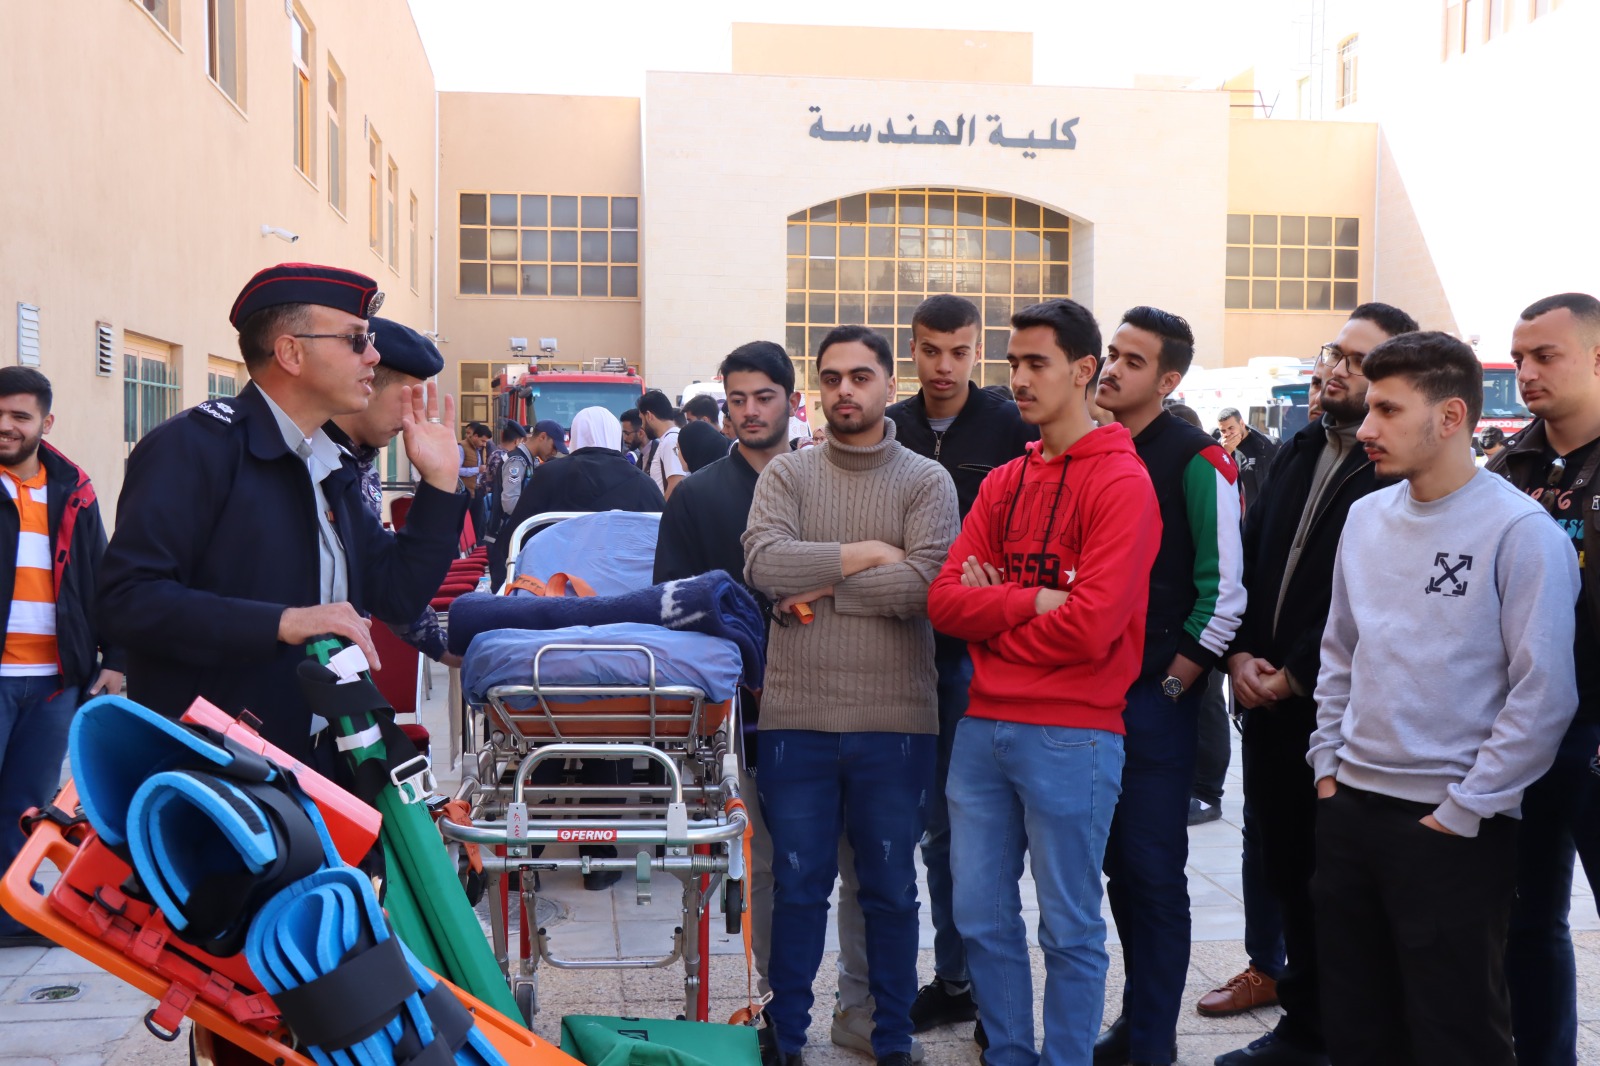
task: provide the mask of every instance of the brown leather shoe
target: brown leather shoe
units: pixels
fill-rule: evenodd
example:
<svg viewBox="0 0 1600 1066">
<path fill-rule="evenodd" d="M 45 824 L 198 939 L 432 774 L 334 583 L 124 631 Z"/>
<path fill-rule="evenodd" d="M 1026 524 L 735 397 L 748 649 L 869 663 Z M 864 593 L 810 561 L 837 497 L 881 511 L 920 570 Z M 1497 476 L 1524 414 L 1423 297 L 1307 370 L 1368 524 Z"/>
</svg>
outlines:
<svg viewBox="0 0 1600 1066">
<path fill-rule="evenodd" d="M 1251 965 L 1221 986 L 1209 992 L 1198 1001 L 1197 1010 L 1202 1016 L 1221 1017 L 1239 1014 L 1263 1007 L 1275 1005 L 1279 1003 L 1276 981 Z"/>
</svg>

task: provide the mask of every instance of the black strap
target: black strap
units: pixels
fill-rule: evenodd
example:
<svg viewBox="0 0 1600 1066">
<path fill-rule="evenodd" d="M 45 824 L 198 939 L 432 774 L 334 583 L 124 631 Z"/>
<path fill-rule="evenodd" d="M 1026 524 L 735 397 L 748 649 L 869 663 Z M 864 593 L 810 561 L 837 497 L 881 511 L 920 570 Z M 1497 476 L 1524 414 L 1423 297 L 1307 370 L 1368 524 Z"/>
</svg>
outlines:
<svg viewBox="0 0 1600 1066">
<path fill-rule="evenodd" d="M 475 1023 L 472 1015 L 441 980 L 423 998 L 423 1005 L 433 1024 L 437 1041 L 443 1041 L 453 1053 L 460 1050 L 466 1043 Z"/>
<path fill-rule="evenodd" d="M 382 1030 L 400 1011 L 406 999 L 418 991 L 397 938 L 391 936 L 373 946 L 356 948 L 332 972 L 272 997 L 300 1043 L 334 1051 L 350 1046 Z"/>
</svg>

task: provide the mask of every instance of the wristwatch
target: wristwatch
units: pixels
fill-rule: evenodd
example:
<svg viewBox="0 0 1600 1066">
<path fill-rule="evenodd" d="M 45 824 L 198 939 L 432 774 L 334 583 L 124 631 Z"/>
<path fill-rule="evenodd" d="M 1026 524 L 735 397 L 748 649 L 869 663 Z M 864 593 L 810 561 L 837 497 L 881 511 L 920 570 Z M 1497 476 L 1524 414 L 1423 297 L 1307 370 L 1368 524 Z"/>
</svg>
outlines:
<svg viewBox="0 0 1600 1066">
<path fill-rule="evenodd" d="M 1163 695 L 1175 702 L 1184 694 L 1185 686 L 1182 680 L 1175 676 L 1167 675 L 1160 681 L 1160 687 Z"/>
</svg>

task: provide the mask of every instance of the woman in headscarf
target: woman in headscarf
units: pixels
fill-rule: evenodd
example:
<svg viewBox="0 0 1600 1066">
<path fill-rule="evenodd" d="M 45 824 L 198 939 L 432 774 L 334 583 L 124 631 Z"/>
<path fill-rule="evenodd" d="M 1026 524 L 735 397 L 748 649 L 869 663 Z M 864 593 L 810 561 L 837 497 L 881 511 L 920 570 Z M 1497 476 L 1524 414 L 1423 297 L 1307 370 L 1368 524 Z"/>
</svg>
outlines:
<svg viewBox="0 0 1600 1066">
<path fill-rule="evenodd" d="M 712 463 L 727 456 L 730 448 L 730 441 L 711 422 L 691 421 L 678 434 L 677 447 L 686 467 L 691 474 Z"/>
<path fill-rule="evenodd" d="M 609 410 L 596 406 L 583 409 L 575 415 L 570 432 L 570 454 L 539 465 L 527 480 L 517 505 L 490 551 L 491 582 L 497 589 L 504 580 L 510 534 L 527 518 L 544 512 L 621 510 L 645 512 L 661 512 L 666 500 L 649 476 L 622 456 L 622 424 Z"/>
</svg>

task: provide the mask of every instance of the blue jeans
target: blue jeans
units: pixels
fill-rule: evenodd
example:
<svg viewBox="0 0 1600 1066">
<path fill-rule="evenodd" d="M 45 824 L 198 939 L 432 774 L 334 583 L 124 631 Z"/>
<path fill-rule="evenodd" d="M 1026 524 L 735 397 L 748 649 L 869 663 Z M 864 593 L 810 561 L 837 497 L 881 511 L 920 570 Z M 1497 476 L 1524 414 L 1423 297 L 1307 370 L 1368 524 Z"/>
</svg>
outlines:
<svg viewBox="0 0 1600 1066">
<path fill-rule="evenodd" d="M 838 874 L 837 858 L 841 831 L 855 850 L 859 905 L 865 919 L 868 980 L 875 1006 L 872 1043 L 876 1057 L 911 1050 L 912 1037 L 909 1011 L 917 988 L 918 912 L 914 850 L 923 831 L 937 744 L 936 736 L 875 732 L 851 733 L 762 729 L 759 734 L 759 799 L 772 842 L 773 894 L 771 945 L 767 975 L 773 998 L 767 1009 L 783 1052 L 794 1053 L 804 1047 L 813 1002 L 812 987 L 823 954 L 830 894 Z"/>
<path fill-rule="evenodd" d="M 43 805 L 54 798 L 59 786 L 70 724 L 77 705 L 77 688 L 62 688 L 60 676 L 0 677 L 0 872 L 10 867 L 22 848 L 24 837 L 18 823 L 21 815 L 29 808 Z M 9 916 L 0 911 L 0 935 L 11 936 L 30 932 Z"/>
<path fill-rule="evenodd" d="M 975 997 L 990 1046 L 984 1057 L 991 1066 L 1078 1066 L 1089 1062 L 1102 1017 L 1107 966 L 1099 873 L 1121 782 L 1123 737 L 1099 730 L 1031 725 L 968 717 L 960 723 L 952 756 L 947 797 L 952 825 L 953 911 L 966 948 Z M 1028 854 L 1040 906 L 1039 940 L 1045 959 L 1044 1015 L 1046 1022 L 1042 1055 L 1035 1050 L 1031 970 L 1019 890 L 1024 852 Z"/>
<path fill-rule="evenodd" d="M 950 821 L 946 795 L 951 756 L 957 727 L 964 717 L 969 701 L 969 689 L 973 670 L 970 656 L 964 651 L 958 656 L 935 658 L 940 731 L 933 791 L 928 809 L 927 831 L 921 848 L 926 871 L 930 913 L 935 932 L 934 943 L 935 975 L 946 981 L 960 984 L 969 980 L 965 950 L 952 915 L 952 875 L 950 861 Z"/>
<path fill-rule="evenodd" d="M 1195 774 L 1199 708 L 1207 690 L 1203 680 L 1174 701 L 1162 694 L 1154 678 L 1142 678 L 1129 689 L 1124 715 L 1126 760 L 1105 854 L 1106 888 L 1123 947 L 1126 978 L 1122 1010 L 1129 1027 L 1130 1058 L 1136 1062 L 1170 1063 L 1189 960 L 1191 919 L 1185 869 L 1188 853 L 1187 813 Z"/>
<path fill-rule="evenodd" d="M 1524 793 L 1517 859 L 1517 895 L 1512 907 L 1506 956 L 1506 969 L 1511 998 L 1513 1034 L 1519 1066 L 1569 1066 L 1576 1062 L 1577 990 L 1575 959 L 1568 918 L 1575 859 L 1581 859 L 1589 883 L 1600 896 L 1600 779 L 1588 767 L 1600 743 L 1600 724 L 1578 719 L 1568 728 L 1551 769 Z"/>
</svg>

